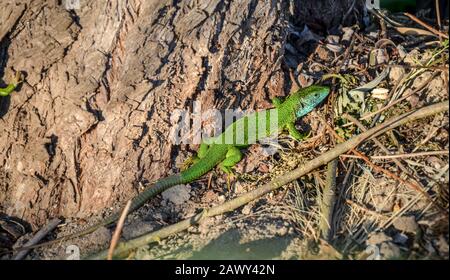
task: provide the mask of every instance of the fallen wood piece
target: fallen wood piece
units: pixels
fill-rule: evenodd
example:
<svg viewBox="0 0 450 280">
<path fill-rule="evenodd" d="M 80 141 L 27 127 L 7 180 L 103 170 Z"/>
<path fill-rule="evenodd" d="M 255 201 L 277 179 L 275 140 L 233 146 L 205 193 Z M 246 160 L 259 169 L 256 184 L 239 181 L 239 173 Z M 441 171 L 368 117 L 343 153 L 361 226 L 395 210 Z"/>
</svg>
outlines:
<svg viewBox="0 0 450 280">
<path fill-rule="evenodd" d="M 446 34 L 438 30 L 421 20 L 415 16 L 409 13 L 405 13 L 403 14 L 409 17 L 409 18 L 422 26 L 430 31 L 436 35 L 440 36 L 444 38 L 449 39 L 449 36 Z"/>
<path fill-rule="evenodd" d="M 34 237 L 24 244 L 23 246 L 26 247 L 32 246 L 38 244 L 47 234 L 55 229 L 61 222 L 61 220 L 57 218 L 56 218 L 54 219 L 53 219 L 46 225 L 37 232 Z M 20 251 L 11 258 L 14 260 L 20 260 L 26 257 L 26 256 L 31 249 L 25 249 L 27 250 L 22 250 Z"/>
<path fill-rule="evenodd" d="M 413 153 L 393 154 L 389 155 L 371 156 L 370 155 L 370 159 L 396 159 L 401 158 L 418 157 L 436 155 L 440 155 L 449 156 L 449 150 L 444 150 L 442 151 L 430 151 Z M 351 158 L 357 158 L 359 159 L 360 157 L 356 155 L 344 154 L 343 153 L 342 157 Z"/>
<path fill-rule="evenodd" d="M 321 206 L 320 204 L 321 221 L 319 226 L 322 237 L 328 242 L 332 242 L 333 232 L 333 211 L 336 200 L 336 175 L 338 163 L 339 162 L 336 158 L 328 163 L 327 168 L 326 183 L 323 189 L 322 195 Z"/>
<path fill-rule="evenodd" d="M 223 214 L 234 210 L 242 206 L 307 174 L 317 168 L 331 161 L 347 151 L 355 148 L 364 141 L 380 135 L 388 131 L 413 120 L 430 116 L 444 111 L 448 111 L 449 107 L 449 100 L 427 106 L 392 118 L 344 142 L 337 145 L 332 149 L 306 163 L 302 164 L 294 170 L 274 179 L 270 182 L 254 190 L 244 194 L 223 204 L 206 209 L 201 213 L 177 223 L 128 241 L 118 244 L 114 256 L 121 256 L 136 248 L 143 246 L 187 229 L 191 226 L 202 222 L 205 218 Z M 105 250 L 88 257 L 88 259 L 106 259 L 109 250 Z"/>
</svg>

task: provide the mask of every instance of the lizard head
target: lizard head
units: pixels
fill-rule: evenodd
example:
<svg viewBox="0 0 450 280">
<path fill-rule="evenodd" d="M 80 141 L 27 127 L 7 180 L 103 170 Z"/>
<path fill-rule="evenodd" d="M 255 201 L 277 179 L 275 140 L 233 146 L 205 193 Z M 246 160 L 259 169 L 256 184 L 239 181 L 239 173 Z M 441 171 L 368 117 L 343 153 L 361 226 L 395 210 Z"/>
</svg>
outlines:
<svg viewBox="0 0 450 280">
<path fill-rule="evenodd" d="M 307 114 L 311 111 L 327 97 L 330 91 L 329 87 L 323 86 L 314 85 L 309 87 L 308 87 L 297 92 L 299 95 L 299 106 L 296 112 L 296 116 L 299 117 L 303 116 Z"/>
</svg>

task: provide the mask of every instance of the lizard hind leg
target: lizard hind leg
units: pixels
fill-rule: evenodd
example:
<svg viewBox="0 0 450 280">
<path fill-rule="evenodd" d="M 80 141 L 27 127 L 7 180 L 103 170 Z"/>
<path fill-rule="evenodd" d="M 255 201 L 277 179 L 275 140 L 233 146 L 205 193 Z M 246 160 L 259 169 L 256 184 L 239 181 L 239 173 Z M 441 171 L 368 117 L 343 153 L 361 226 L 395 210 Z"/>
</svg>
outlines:
<svg viewBox="0 0 450 280">
<path fill-rule="evenodd" d="M 240 150 L 236 147 L 235 146 L 231 146 L 228 150 L 226 156 L 226 158 L 219 164 L 219 168 L 223 170 L 227 175 L 227 186 L 228 190 L 230 190 L 231 182 L 230 184 L 231 178 L 235 176 L 234 175 L 231 169 L 231 168 L 239 162 L 242 158 L 242 154 Z"/>
<path fill-rule="evenodd" d="M 209 148 L 209 145 L 202 143 L 199 148 L 196 155 L 190 157 L 185 160 L 181 167 L 181 170 L 184 171 L 197 162 L 201 159 L 205 157 Z"/>
<path fill-rule="evenodd" d="M 240 150 L 236 147 L 235 146 L 231 146 L 228 150 L 225 159 L 219 164 L 219 168 L 223 170 L 225 173 L 230 174 L 232 173 L 231 167 L 232 167 L 239 162 L 242 158 L 242 154 Z"/>
</svg>

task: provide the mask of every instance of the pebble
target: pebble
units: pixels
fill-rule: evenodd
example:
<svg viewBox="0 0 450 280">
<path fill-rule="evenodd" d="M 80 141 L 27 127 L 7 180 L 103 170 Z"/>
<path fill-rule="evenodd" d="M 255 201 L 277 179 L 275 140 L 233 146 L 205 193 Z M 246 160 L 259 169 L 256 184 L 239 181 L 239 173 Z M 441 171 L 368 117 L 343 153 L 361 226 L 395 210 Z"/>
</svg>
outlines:
<svg viewBox="0 0 450 280">
<path fill-rule="evenodd" d="M 408 236 L 403 233 L 397 233 L 394 237 L 394 241 L 395 243 L 404 245 L 408 240 Z"/>
<path fill-rule="evenodd" d="M 414 216 L 404 216 L 397 218 L 393 223 L 394 228 L 395 228 L 400 231 L 408 233 L 416 233 L 419 231 L 419 227 L 416 221 Z"/>
<path fill-rule="evenodd" d="M 170 202 L 174 204 L 175 205 L 180 205 L 184 203 L 190 199 L 191 186 L 187 184 L 188 185 L 178 185 L 171 188 L 170 188 L 162 193 L 162 197 L 164 202 Z"/>
<path fill-rule="evenodd" d="M 251 212 L 251 208 L 253 208 L 249 205 L 245 205 L 242 210 L 241 213 L 245 215 L 249 215 Z"/>
<path fill-rule="evenodd" d="M 382 257 L 382 259 L 397 259 L 401 257 L 401 252 L 399 247 L 393 243 L 391 242 L 385 242 L 380 245 L 380 253 Z"/>
<path fill-rule="evenodd" d="M 373 234 L 366 240 L 366 244 L 369 245 L 374 245 L 382 243 L 388 241 L 392 241 L 392 238 L 388 236 L 383 232 L 378 232 Z"/>
</svg>

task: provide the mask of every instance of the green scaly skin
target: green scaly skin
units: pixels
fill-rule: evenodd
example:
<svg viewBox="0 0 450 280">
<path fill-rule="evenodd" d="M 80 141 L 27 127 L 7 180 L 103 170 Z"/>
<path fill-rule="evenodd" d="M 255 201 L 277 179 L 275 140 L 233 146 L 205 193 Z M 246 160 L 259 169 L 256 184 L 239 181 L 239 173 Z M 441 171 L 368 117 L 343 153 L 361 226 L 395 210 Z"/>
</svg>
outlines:
<svg viewBox="0 0 450 280">
<path fill-rule="evenodd" d="M 173 186 L 193 182 L 217 166 L 227 173 L 231 173 L 231 167 L 241 160 L 242 155 L 239 149 L 247 146 L 261 139 L 278 133 L 285 129 L 289 131 L 290 135 L 294 138 L 299 140 L 303 137 L 295 128 L 294 123 L 297 119 L 307 114 L 326 98 L 329 92 L 329 88 L 322 86 L 312 86 L 300 90 L 290 95 L 283 103 L 277 98 L 271 100 L 276 108 L 253 113 L 238 120 L 231 125 L 219 136 L 210 140 L 206 143 L 201 144 L 199 150 L 192 166 L 179 174 L 171 175 L 158 181 L 133 199 L 131 204 L 130 211 L 131 212 L 141 207 L 146 201 Z M 116 213 L 97 224 L 82 231 L 45 243 L 36 245 L 28 248 L 34 248 L 52 244 L 84 235 L 90 233 L 103 226 L 106 226 L 117 221 L 121 213 Z M 265 118 L 266 124 L 266 128 L 264 132 L 260 132 L 256 129 L 248 129 L 247 125 L 254 122 L 257 125 L 251 127 L 258 127 L 258 123 Z M 237 131 L 243 131 L 243 139 L 235 137 Z M 224 144 L 226 139 L 234 139 L 233 144 Z M 278 117 L 276 118 L 271 117 L 275 112 Z"/>
</svg>

